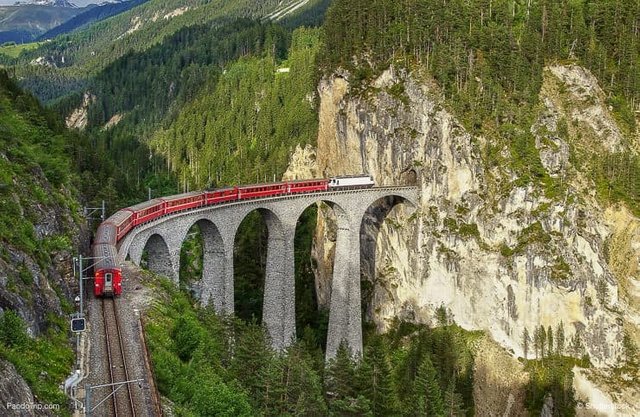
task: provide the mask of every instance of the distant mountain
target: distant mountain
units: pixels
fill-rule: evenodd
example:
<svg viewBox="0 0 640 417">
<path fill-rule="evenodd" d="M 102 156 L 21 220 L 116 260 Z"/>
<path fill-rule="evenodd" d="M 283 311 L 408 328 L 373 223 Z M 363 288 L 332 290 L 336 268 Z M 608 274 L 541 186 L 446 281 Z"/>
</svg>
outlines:
<svg viewBox="0 0 640 417">
<path fill-rule="evenodd" d="M 88 6 L 85 11 L 79 14 L 62 24 L 53 28 L 40 36 L 37 40 L 43 40 L 52 39 L 59 35 L 72 32 L 86 26 L 91 23 L 101 21 L 129 10 L 148 1 L 149 0 L 132 0 L 128 1 L 116 1 L 104 2 L 97 6 L 93 5 Z"/>
<path fill-rule="evenodd" d="M 70 39 L 49 42 L 23 57 L 28 63 L 41 56 L 48 56 L 53 64 L 58 67 L 83 67 L 82 72 L 91 72 L 98 71 L 131 50 L 142 51 L 162 41 L 166 36 L 170 36 L 183 27 L 210 22 L 222 18 L 248 17 L 253 18 L 265 18 L 269 16 L 282 16 L 292 11 L 293 5 L 303 5 L 307 8 L 321 0 L 233 0 L 150 0 L 139 6 L 105 20 L 86 26 L 70 35 Z M 301 12 L 302 8 L 293 11 Z"/>
<path fill-rule="evenodd" d="M 30 0 L 26 1 L 18 1 L 14 4 L 17 6 L 33 5 L 42 6 L 47 6 L 67 8 L 78 8 L 75 4 L 70 2 L 66 0 Z"/>
<path fill-rule="evenodd" d="M 55 27 L 60 25 L 85 10 L 77 7 L 64 7 L 49 5 L 44 5 L 22 4 L 23 5 L 5 6 L 0 6 L 0 44 L 7 42 L 14 42 L 19 43 L 30 42 L 43 33 Z M 59 2 L 65 0 L 50 0 L 53 2 Z"/>
</svg>

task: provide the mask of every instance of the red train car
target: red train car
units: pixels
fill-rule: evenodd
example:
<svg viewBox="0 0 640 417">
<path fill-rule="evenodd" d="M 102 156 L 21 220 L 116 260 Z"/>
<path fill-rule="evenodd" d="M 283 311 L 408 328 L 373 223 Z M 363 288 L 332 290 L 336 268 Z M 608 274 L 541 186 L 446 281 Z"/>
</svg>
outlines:
<svg viewBox="0 0 640 417">
<path fill-rule="evenodd" d="M 133 213 L 133 223 L 134 227 L 146 222 L 154 219 L 163 215 L 164 211 L 165 202 L 161 199 L 154 199 L 129 207 L 129 208 Z"/>
<path fill-rule="evenodd" d="M 109 244 L 102 244 L 98 243 L 93 245 L 93 256 L 95 257 L 94 272 L 94 295 L 98 297 L 114 297 L 122 294 L 122 271 L 117 265 L 115 260 L 117 255 L 115 245 Z"/>
<path fill-rule="evenodd" d="M 232 188 L 226 188 L 213 190 L 205 192 L 205 205 L 218 204 L 231 201 L 236 201 L 238 198 L 238 191 L 236 186 Z"/>
<path fill-rule="evenodd" d="M 93 248 L 93 255 L 97 260 L 94 269 L 94 295 L 99 296 L 116 296 L 122 293 L 122 273 L 116 262 L 117 253 L 116 244 L 133 228 L 139 225 L 156 219 L 164 215 L 206 206 L 248 199 L 273 197 L 277 196 L 300 193 L 322 192 L 330 189 L 371 187 L 374 183 L 371 177 L 363 175 L 357 176 L 291 181 L 277 183 L 230 187 L 202 192 L 194 192 L 175 195 L 143 202 L 139 204 L 120 210 L 100 225 L 96 233 Z"/>
<path fill-rule="evenodd" d="M 314 180 L 299 180 L 295 181 L 287 182 L 288 188 L 288 192 L 293 193 L 298 193 L 319 192 L 328 190 L 328 186 L 329 180 L 325 179 L 316 179 Z"/>
<path fill-rule="evenodd" d="M 282 182 L 283 183 L 277 183 L 257 185 L 253 185 L 243 186 L 237 187 L 238 191 L 238 199 L 240 200 L 258 198 L 270 197 L 284 194 L 288 192 L 288 188 L 286 183 Z"/>
<path fill-rule="evenodd" d="M 117 212 L 106 220 L 103 225 L 107 224 L 111 224 L 115 229 L 115 242 L 121 240 L 134 226 L 134 213 L 128 209 L 124 209 Z"/>
<path fill-rule="evenodd" d="M 205 203 L 205 193 L 201 192 L 192 192 L 160 198 L 160 200 L 164 201 L 164 214 L 168 214 L 184 210 L 202 207 Z"/>
</svg>

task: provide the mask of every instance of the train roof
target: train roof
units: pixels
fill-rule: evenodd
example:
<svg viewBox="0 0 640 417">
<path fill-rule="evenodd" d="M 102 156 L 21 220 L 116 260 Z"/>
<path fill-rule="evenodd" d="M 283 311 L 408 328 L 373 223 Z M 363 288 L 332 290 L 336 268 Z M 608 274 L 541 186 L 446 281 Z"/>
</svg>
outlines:
<svg viewBox="0 0 640 417">
<path fill-rule="evenodd" d="M 126 209 L 122 209 L 115 213 L 107 219 L 104 223 L 111 223 L 115 225 L 119 225 L 120 224 L 132 215 L 131 211 Z"/>
<path fill-rule="evenodd" d="M 180 194 L 172 195 L 164 197 L 158 198 L 160 200 L 167 201 L 196 196 L 202 195 L 204 191 L 192 191 L 194 192 L 189 192 Z"/>
<path fill-rule="evenodd" d="M 343 175 L 335 175 L 331 177 L 331 179 L 338 178 L 338 179 L 345 178 L 361 178 L 363 177 L 372 178 L 372 175 L 370 174 L 363 173 L 363 174 Z"/>
<path fill-rule="evenodd" d="M 128 209 L 133 211 L 137 211 L 151 207 L 158 204 L 162 203 L 164 201 L 161 199 L 154 199 L 146 201 L 145 201 L 132 206 L 128 207 Z"/>
<path fill-rule="evenodd" d="M 114 224 L 108 223 L 105 222 L 99 226 L 95 234 L 94 240 L 94 244 L 114 244 L 116 240 L 116 228 Z"/>
<path fill-rule="evenodd" d="M 120 268 L 116 263 L 117 252 L 115 246 L 110 244 L 95 244 L 92 249 L 93 256 L 95 257 L 94 271 L 98 269 L 107 268 Z"/>
<path fill-rule="evenodd" d="M 309 179 L 291 180 L 283 181 L 268 183 L 248 184 L 244 185 L 239 185 L 238 188 L 243 189 L 248 188 L 259 187 L 276 186 L 280 185 L 291 184 L 311 182 L 325 182 L 329 179 L 319 178 Z"/>
<path fill-rule="evenodd" d="M 316 182 L 326 182 L 329 180 L 326 178 L 314 178 L 310 179 L 301 179 L 285 181 L 288 183 L 297 183 Z"/>
</svg>

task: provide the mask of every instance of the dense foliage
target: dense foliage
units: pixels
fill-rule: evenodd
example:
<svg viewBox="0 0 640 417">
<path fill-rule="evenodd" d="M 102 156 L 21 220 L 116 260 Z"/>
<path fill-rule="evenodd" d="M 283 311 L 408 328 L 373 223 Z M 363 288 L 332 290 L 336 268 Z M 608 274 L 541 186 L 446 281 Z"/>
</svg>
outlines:
<svg viewBox="0 0 640 417">
<path fill-rule="evenodd" d="M 181 110 L 175 122 L 157 132 L 151 140 L 151 147 L 166 158 L 170 168 L 178 174 L 184 188 L 201 188 L 211 184 L 227 184 L 271 181 L 280 177 L 286 168 L 290 153 L 297 144 L 311 143 L 315 138 L 317 130 L 317 116 L 315 108 L 314 93 L 317 75 L 314 69 L 315 58 L 319 45 L 317 31 L 312 29 L 298 29 L 294 33 L 286 61 L 282 62 L 278 55 L 279 50 L 274 47 L 257 56 L 243 58 L 229 66 L 216 82 L 206 84 L 201 93 Z M 289 72 L 278 72 L 278 68 L 287 68 Z"/>
<path fill-rule="evenodd" d="M 120 57 L 132 52 L 141 52 L 160 44 L 173 35 L 186 27 L 209 23 L 224 19 L 230 19 L 242 17 L 258 19 L 284 8 L 295 0 L 267 0 L 258 2 L 247 0 L 232 1 L 222 0 L 151 0 L 128 11 L 89 26 L 84 29 L 58 37 L 34 51 L 25 53 L 17 62 L 23 85 L 45 101 L 53 100 L 88 84 L 91 78 Z M 308 12 L 308 19 L 317 19 L 316 7 L 323 7 L 323 0 L 310 0 L 302 9 L 297 9 L 298 13 Z M 45 57 L 50 66 L 24 65 L 40 57 Z"/>
<path fill-rule="evenodd" d="M 329 69 L 342 65 L 357 71 L 367 71 L 367 67 L 380 70 L 397 60 L 411 60 L 424 65 L 436 78 L 449 96 L 466 100 L 479 120 L 487 119 L 487 111 L 499 106 L 505 96 L 517 101 L 528 102 L 536 99 L 541 83 L 543 66 L 551 60 L 564 59 L 578 59 L 594 72 L 600 80 L 606 80 L 610 91 L 636 101 L 640 99 L 640 35 L 639 31 L 640 7 L 639 3 L 620 0 L 600 1 L 568 0 L 557 1 L 543 0 L 523 2 L 507 0 L 403 0 L 346 1 L 338 0 L 330 8 L 325 25 L 326 47 L 325 64 Z"/>
<path fill-rule="evenodd" d="M 434 77 L 451 107 L 470 131 L 491 139 L 482 153 L 489 173 L 493 167 L 508 167 L 515 173 L 520 184 L 533 182 L 541 185 L 549 198 L 563 196 L 563 183 L 550 177 L 542 165 L 531 128 L 539 112 L 539 95 L 545 74 L 544 66 L 555 63 L 579 63 L 592 71 L 607 94 L 608 104 L 627 133 L 632 136 L 637 126 L 633 111 L 640 103 L 640 3 L 620 0 L 600 1 L 574 0 L 553 1 L 461 0 L 348 1 L 336 0 L 329 10 L 324 27 L 325 47 L 321 64 L 327 73 L 341 67 L 351 71 L 355 87 L 365 88 L 368 80 L 391 65 L 420 70 Z M 634 208 L 639 201 L 640 180 L 638 159 L 625 153 L 605 155 L 607 150 L 596 148 L 594 153 L 574 152 L 574 166 L 594 179 L 603 199 L 628 202 Z M 499 154 L 505 146 L 511 153 L 506 159 Z"/>
<path fill-rule="evenodd" d="M 32 269 L 25 263 L 32 258 L 43 272 L 51 269 L 53 254 L 71 249 L 72 235 L 76 228 L 61 221 L 60 230 L 53 231 L 48 235 L 37 232 L 37 226 L 46 221 L 42 216 L 59 216 L 64 219 L 65 213 L 77 214 L 79 210 L 78 195 L 73 167 L 73 145 L 81 142 L 81 138 L 66 132 L 55 114 L 43 109 L 32 95 L 23 91 L 0 69 L 0 262 L 6 274 L 2 279 L 2 294 L 0 318 L 0 357 L 12 363 L 31 388 L 39 401 L 55 404 L 66 404 L 66 399 L 58 385 L 66 376 L 72 365 L 73 355 L 67 336 L 67 321 L 50 312 L 39 319 L 44 334 L 28 335 L 25 322 L 12 308 L 18 303 L 28 306 L 39 301 L 44 282 L 37 282 Z M 64 312 L 69 314 L 70 304 L 62 295 L 60 303 Z M 63 292 L 54 281 L 46 284 L 49 291 Z"/>
<path fill-rule="evenodd" d="M 0 317 L 0 358 L 6 359 L 14 365 L 17 371 L 29 385 L 37 399 L 42 403 L 57 404 L 63 407 L 67 402 L 67 398 L 59 388 L 60 382 L 66 378 L 73 364 L 73 353 L 68 344 L 66 320 L 56 317 L 52 313 L 48 318 L 50 323 L 48 334 L 35 340 L 27 335 L 25 322 L 14 312 L 8 309 Z M 66 415 L 64 411 L 60 414 Z"/>
<path fill-rule="evenodd" d="M 42 261 L 48 261 L 47 242 L 42 242 L 36 237 L 34 225 L 38 223 L 38 205 L 67 206 L 77 211 L 71 172 L 71 147 L 72 135 L 67 134 L 54 114 L 43 109 L 35 97 L 21 90 L 8 76 L 6 72 L 0 70 L 0 238 L 3 242 L 23 250 L 27 253 L 39 255 Z M 50 189 L 42 188 L 50 184 Z M 39 246 L 43 246 L 42 250 L 37 250 Z"/>
<path fill-rule="evenodd" d="M 325 366 L 322 350 L 302 340 L 281 355 L 271 350 L 264 329 L 254 323 L 216 316 L 211 310 L 192 308 L 190 298 L 164 280 L 161 286 L 168 301 L 155 304 L 145 327 L 159 390 L 175 403 L 178 415 L 355 415 L 445 415 L 456 416 L 473 415 L 473 353 L 472 346 L 479 334 L 466 332 L 454 324 L 447 323 L 434 329 L 397 322 L 387 335 L 367 337 L 363 359 L 355 361 L 343 344 L 335 359 Z"/>
</svg>

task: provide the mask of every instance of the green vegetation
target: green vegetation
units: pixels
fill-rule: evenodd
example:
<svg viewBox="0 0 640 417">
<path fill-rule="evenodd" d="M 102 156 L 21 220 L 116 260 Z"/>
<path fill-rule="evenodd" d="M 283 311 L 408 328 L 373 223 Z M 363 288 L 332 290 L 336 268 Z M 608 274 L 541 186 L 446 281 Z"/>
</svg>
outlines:
<svg viewBox="0 0 640 417">
<path fill-rule="evenodd" d="M 49 317 L 50 325 L 47 335 L 36 339 L 30 338 L 26 332 L 26 326 L 22 319 L 11 310 L 7 310 L 0 317 L 0 357 L 12 363 L 20 375 L 25 379 L 40 402 L 60 405 L 63 410 L 67 402 L 67 398 L 60 390 L 58 386 L 68 375 L 73 363 L 73 352 L 69 346 L 66 332 L 67 324 L 65 320 L 51 316 Z M 64 415 L 69 414 L 63 411 Z"/>
<path fill-rule="evenodd" d="M 55 114 L 42 108 L 34 97 L 18 88 L 5 72 L 0 70 L 0 245 L 3 249 L 3 260 L 11 262 L 4 248 L 9 248 L 35 260 L 43 271 L 49 270 L 52 255 L 60 251 L 69 249 L 76 226 L 64 221 L 66 213 L 72 213 L 72 218 L 79 210 L 74 163 L 74 146 L 80 146 L 84 143 L 81 137 L 66 132 Z M 67 399 L 57 386 L 68 376 L 73 360 L 73 353 L 69 347 L 66 321 L 50 312 L 42 326 L 44 333 L 33 339 L 27 335 L 25 323 L 12 309 L 10 300 L 0 318 L 0 357 L 12 363 L 31 388 L 39 401 L 66 406 Z M 32 305 L 42 283 L 36 286 L 33 274 L 25 262 L 15 266 L 16 272 L 9 271 L 6 289 L 21 296 L 27 306 Z M 43 216 L 60 216 L 62 230 L 47 237 L 39 237 L 36 233 L 36 225 L 41 224 Z M 65 312 L 69 312 L 69 302 L 61 296 L 61 304 Z M 52 287 L 61 295 L 53 282 Z"/>
<path fill-rule="evenodd" d="M 63 130 L 55 115 L 42 109 L 35 98 L 19 89 L 4 71 L 0 70 L 0 161 L 0 240 L 22 250 L 31 255 L 37 255 L 43 260 L 47 260 L 48 253 L 44 251 L 37 251 L 40 241 L 36 236 L 34 228 L 39 216 L 38 205 L 52 206 L 52 201 L 59 201 L 76 212 L 78 206 L 74 199 L 71 170 L 71 161 L 68 156 L 70 143 L 70 138 Z M 50 187 L 45 192 L 43 186 Z"/>
<path fill-rule="evenodd" d="M 400 2 L 389 0 L 336 0 L 329 9 L 324 26 L 325 43 L 321 63 L 326 74 L 341 66 L 352 73 L 352 83 L 358 89 L 367 88 L 367 82 L 389 66 L 394 65 L 425 72 L 434 78 L 442 89 L 449 105 L 470 131 L 491 139 L 482 153 L 489 173 L 492 167 L 507 167 L 517 175 L 516 185 L 538 184 L 549 199 L 564 196 L 562 183 L 548 175 L 541 162 L 530 127 L 540 111 L 538 99 L 542 84 L 544 66 L 554 63 L 576 63 L 590 69 L 610 97 L 609 104 L 627 132 L 635 131 L 634 105 L 640 101 L 640 34 L 637 30 L 640 3 L 617 0 L 596 2 L 583 0 L 541 1 L 527 2 L 476 0 L 411 0 Z M 586 159 L 584 172 L 595 180 L 600 196 L 608 201 L 624 201 L 638 208 L 640 164 L 630 151 L 614 155 Z M 509 158 L 503 158 L 500 151 L 506 147 L 510 152 Z"/>
<path fill-rule="evenodd" d="M 565 337 L 564 326 L 562 321 L 554 331 L 550 326 L 546 329 L 542 326 L 537 327 L 531 337 L 526 327 L 523 334 L 523 343 L 525 358 L 525 370 L 531 375 L 526 388 L 526 394 L 525 405 L 532 414 L 540 413 L 548 396 L 552 398 L 554 415 L 563 416 L 574 416 L 576 411 L 576 401 L 573 388 L 573 366 L 590 367 L 590 362 L 588 356 L 584 354 L 584 350 L 578 333 L 567 343 Z M 530 347 L 534 349 L 535 359 L 527 359 Z M 570 353 L 573 357 L 562 356 Z M 581 356 L 581 359 L 574 359 Z"/>
<path fill-rule="evenodd" d="M 11 42 L 4 44 L 0 47 L 0 55 L 5 55 L 11 58 L 16 58 L 24 51 L 29 51 L 38 47 L 43 44 L 40 42 L 36 42 L 19 44 L 15 44 L 15 42 Z"/>
<path fill-rule="evenodd" d="M 573 374 L 572 370 L 575 365 L 583 365 L 572 358 L 557 356 L 553 356 L 544 360 L 528 361 L 525 369 L 530 373 L 530 379 L 527 386 L 525 404 L 528 410 L 533 414 L 539 414 L 543 407 L 546 398 L 549 394 L 553 400 L 553 409 L 554 415 L 563 416 L 575 416 L 576 410 L 576 402 L 572 386 Z"/>
<path fill-rule="evenodd" d="M 226 184 L 271 181 L 280 177 L 286 168 L 290 152 L 295 145 L 309 143 L 314 140 L 317 132 L 317 117 L 313 95 L 317 79 L 314 67 L 319 44 L 317 29 L 298 29 L 293 34 L 289 51 L 285 61 L 279 56 L 281 41 L 273 42 L 273 48 L 265 49 L 263 54 L 243 58 L 230 65 L 217 81 L 208 83 L 192 102 L 185 106 L 172 124 L 156 133 L 151 140 L 151 147 L 166 158 L 168 164 L 182 182 L 183 188 L 200 188 L 213 184 Z M 279 74 L 275 71 L 282 66 L 290 67 L 290 72 Z"/>
<path fill-rule="evenodd" d="M 221 25 L 220 19 L 249 18 L 259 19 L 295 1 L 266 0 L 258 2 L 247 0 L 230 1 L 224 0 L 151 0 L 126 12 L 89 26 L 85 29 L 60 36 L 24 57 L 18 62 L 20 75 L 24 77 L 23 85 L 35 93 L 39 97 L 47 101 L 61 97 L 70 91 L 80 91 L 90 78 L 96 75 L 116 60 L 130 53 L 139 53 L 160 44 L 181 30 L 190 26 L 205 25 L 212 23 L 214 27 Z M 326 0 L 312 0 L 300 13 L 291 17 L 292 24 L 307 24 L 311 22 L 318 22 L 326 6 Z M 58 68 L 35 67 L 23 65 L 40 56 L 50 57 Z"/>
<path fill-rule="evenodd" d="M 252 322 L 217 316 L 211 310 L 192 307 L 192 302 L 186 294 L 174 288 L 170 282 L 162 280 L 158 285 L 163 298 L 156 303 L 150 312 L 145 329 L 160 392 L 175 403 L 178 415 L 397 415 L 413 416 L 421 410 L 430 410 L 438 415 L 473 416 L 473 345 L 482 333 L 470 333 L 451 323 L 445 310 L 441 308 L 442 326 L 434 329 L 397 321 L 387 335 L 368 335 L 362 359 L 358 362 L 352 358 L 346 346 L 342 345 L 335 359 L 325 367 L 323 353 L 318 347 L 303 340 L 279 354 L 270 349 L 264 329 Z M 193 390 L 194 385 L 204 389 Z"/>
</svg>

